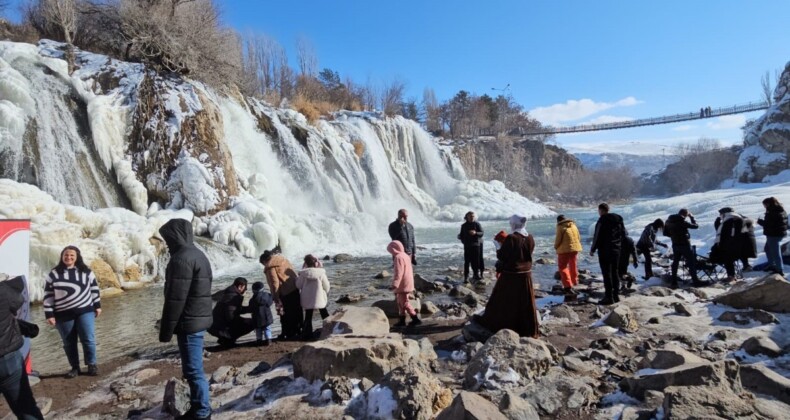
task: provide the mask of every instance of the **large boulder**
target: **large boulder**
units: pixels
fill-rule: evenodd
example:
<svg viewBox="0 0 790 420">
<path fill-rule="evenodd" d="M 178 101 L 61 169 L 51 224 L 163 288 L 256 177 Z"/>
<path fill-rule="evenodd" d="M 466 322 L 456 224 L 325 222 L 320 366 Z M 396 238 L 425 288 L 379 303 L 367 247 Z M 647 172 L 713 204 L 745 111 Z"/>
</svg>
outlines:
<svg viewBox="0 0 790 420">
<path fill-rule="evenodd" d="M 552 416 L 565 409 L 575 411 L 593 405 L 598 401 L 594 390 L 600 385 L 596 380 L 585 376 L 568 375 L 562 368 L 552 368 L 548 374 L 528 384 L 524 390 L 524 398 L 542 412 Z"/>
<path fill-rule="evenodd" d="M 388 319 L 384 312 L 378 308 L 345 306 L 340 308 L 328 318 L 324 322 L 321 334 L 322 339 L 334 335 L 376 336 L 383 336 L 389 333 L 390 327 Z"/>
<path fill-rule="evenodd" d="M 664 389 L 665 397 L 663 407 L 665 418 L 676 419 L 755 419 L 761 418 L 754 415 L 754 404 L 748 396 L 743 396 L 723 384 L 713 386 L 674 386 Z"/>
<path fill-rule="evenodd" d="M 779 312 L 783 313 L 790 312 L 790 283 L 780 275 L 776 274 L 771 274 L 752 282 L 740 282 L 733 286 L 729 291 L 719 295 L 714 298 L 714 302 L 719 303 L 741 309 L 753 308 L 754 309 L 761 309 L 772 312 Z"/>
<path fill-rule="evenodd" d="M 627 332 L 635 332 L 638 328 L 638 323 L 635 315 L 628 306 L 621 304 L 616 306 L 603 321 L 607 325 L 621 330 Z"/>
<path fill-rule="evenodd" d="M 444 291 L 443 285 L 436 282 L 431 281 L 427 280 L 417 273 L 414 277 L 414 285 L 415 289 L 423 293 L 431 293 Z"/>
<path fill-rule="evenodd" d="M 751 337 L 742 344 L 741 349 L 747 353 L 754 356 L 761 354 L 771 357 L 777 357 L 782 354 L 782 350 L 772 339 L 765 337 Z"/>
<path fill-rule="evenodd" d="M 465 391 L 461 391 L 453 400 L 450 406 L 440 413 L 436 420 L 506 420 L 509 418 L 504 416 L 494 404 L 477 394 Z"/>
<path fill-rule="evenodd" d="M 731 311 L 726 311 L 721 315 L 719 316 L 718 320 L 724 322 L 732 322 L 739 325 L 746 325 L 754 321 L 764 325 L 772 323 L 776 324 L 780 323 L 777 317 L 771 313 L 763 310 L 759 310 L 739 311 L 741 312 Z"/>
<path fill-rule="evenodd" d="M 190 407 L 190 389 L 187 383 L 181 379 L 171 378 L 166 384 L 163 399 L 161 411 L 175 417 L 185 416 Z"/>
<path fill-rule="evenodd" d="M 391 299 L 380 300 L 373 303 L 372 307 L 380 309 L 384 312 L 387 317 L 392 318 L 399 318 L 399 311 L 398 306 L 396 301 L 394 297 Z M 421 303 L 420 299 L 415 298 L 410 295 L 410 301 L 411 305 L 415 310 L 420 311 L 421 307 Z"/>
<path fill-rule="evenodd" d="M 707 361 L 684 349 L 678 345 L 671 343 L 661 349 L 648 351 L 644 358 L 640 361 L 639 366 L 641 368 L 664 369 L 668 369 L 684 365 L 697 364 L 702 364 L 707 363 Z"/>
<path fill-rule="evenodd" d="M 293 354 L 294 377 L 303 377 L 311 381 L 331 377 L 367 378 L 376 382 L 393 369 L 411 363 L 426 364 L 438 358 L 429 342 L 404 339 L 398 334 L 392 334 L 387 336 L 372 338 L 345 337 L 341 335 L 331 336 L 325 340 L 305 344 Z"/>
<path fill-rule="evenodd" d="M 511 420 L 539 420 L 539 416 L 537 410 L 526 400 L 512 392 L 505 392 L 500 402 L 499 407 L 500 412 L 506 417 Z"/>
<path fill-rule="evenodd" d="M 449 405 L 452 399 L 452 392 L 441 384 L 433 375 L 414 365 L 398 367 L 387 374 L 377 386 L 390 389 L 393 399 L 397 402 L 391 418 L 402 420 L 428 420 L 434 418 L 435 414 Z"/>
<path fill-rule="evenodd" d="M 784 377 L 776 373 L 767 367 L 760 365 L 746 365 L 741 367 L 740 372 L 741 382 L 744 388 L 754 393 L 768 395 L 777 399 L 787 404 L 790 404 L 790 379 Z"/>
<path fill-rule="evenodd" d="M 712 386 L 722 384 L 740 393 L 741 387 L 739 373 L 739 364 L 733 360 L 726 360 L 710 363 L 684 365 L 650 374 L 623 379 L 619 384 L 621 389 L 632 396 L 643 399 L 646 391 L 651 390 L 663 392 L 665 388 L 672 386 Z"/>
<path fill-rule="evenodd" d="M 464 372 L 464 388 L 471 390 L 476 390 L 480 388 L 499 388 L 513 386 L 527 383 L 540 376 L 544 375 L 555 362 L 551 351 L 546 343 L 535 338 L 520 337 L 513 330 L 500 330 L 489 339 L 486 343 L 471 359 Z"/>
<path fill-rule="evenodd" d="M 113 288 L 121 289 L 121 284 L 117 275 L 109 264 L 100 258 L 96 258 L 90 263 L 90 268 L 96 278 L 98 285 L 100 289 Z"/>
</svg>

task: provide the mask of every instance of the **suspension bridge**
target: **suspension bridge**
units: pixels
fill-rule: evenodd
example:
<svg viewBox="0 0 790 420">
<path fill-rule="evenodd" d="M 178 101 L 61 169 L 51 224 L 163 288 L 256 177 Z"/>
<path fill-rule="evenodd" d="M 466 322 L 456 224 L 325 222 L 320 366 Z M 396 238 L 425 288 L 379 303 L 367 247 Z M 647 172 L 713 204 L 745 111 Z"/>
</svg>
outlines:
<svg viewBox="0 0 790 420">
<path fill-rule="evenodd" d="M 559 127 L 547 126 L 536 129 L 520 129 L 515 133 L 523 136 L 564 134 L 573 133 L 620 129 L 663 124 L 667 124 L 688 121 L 706 119 L 722 116 L 744 113 L 767 109 L 770 105 L 764 101 L 761 101 L 738 105 L 716 108 L 712 108 L 707 113 L 703 108 L 699 111 L 650 118 L 638 119 L 616 122 L 596 124 L 588 124 L 564 127 Z"/>
</svg>

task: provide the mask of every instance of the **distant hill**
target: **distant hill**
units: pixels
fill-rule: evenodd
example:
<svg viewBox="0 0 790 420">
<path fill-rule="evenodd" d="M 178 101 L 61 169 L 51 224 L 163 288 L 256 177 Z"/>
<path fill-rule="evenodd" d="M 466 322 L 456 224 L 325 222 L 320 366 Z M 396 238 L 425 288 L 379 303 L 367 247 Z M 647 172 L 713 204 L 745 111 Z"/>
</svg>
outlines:
<svg viewBox="0 0 790 420">
<path fill-rule="evenodd" d="M 627 166 L 631 168 L 635 175 L 650 174 L 662 170 L 668 165 L 677 161 L 678 157 L 674 155 L 668 155 L 664 156 L 658 155 L 641 155 L 622 153 L 599 153 L 577 152 L 572 154 L 577 157 L 585 168 L 590 169 L 597 169 L 609 166 Z"/>
</svg>

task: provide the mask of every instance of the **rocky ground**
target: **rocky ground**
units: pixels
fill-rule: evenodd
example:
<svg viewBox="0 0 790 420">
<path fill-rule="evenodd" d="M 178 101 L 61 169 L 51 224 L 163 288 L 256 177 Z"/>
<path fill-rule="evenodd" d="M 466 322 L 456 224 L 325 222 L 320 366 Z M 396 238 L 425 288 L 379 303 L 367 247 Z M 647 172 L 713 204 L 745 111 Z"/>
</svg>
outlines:
<svg viewBox="0 0 790 420">
<path fill-rule="evenodd" d="M 602 287 L 600 280 L 584 272 L 579 301 L 562 304 L 562 297 L 548 295 L 540 297 L 542 339 L 521 338 L 507 329 L 492 335 L 468 319 L 485 306 L 484 290 L 440 281 L 417 280 L 425 322 L 415 329 L 393 330 L 387 302 L 378 302 L 372 307 L 343 306 L 326 322 L 315 342 L 281 342 L 268 347 L 240 347 L 229 350 L 206 349 L 206 371 L 210 376 L 215 418 L 272 418 L 466 419 L 602 418 L 638 419 L 665 418 L 787 418 L 790 408 L 790 283 L 778 276 L 760 277 L 757 272 L 736 284 L 674 290 L 664 287 L 659 277 L 640 284 L 618 304 L 610 307 L 596 306 Z M 60 377 L 45 377 L 34 389 L 39 400 L 47 406 L 48 418 L 167 418 L 187 409 L 185 385 L 179 380 L 180 368 L 176 354 L 154 349 L 148 354 L 136 354 L 101 366 L 101 377 L 66 380 Z M 0 406 L 0 418 L 7 414 L 7 407 Z"/>
</svg>

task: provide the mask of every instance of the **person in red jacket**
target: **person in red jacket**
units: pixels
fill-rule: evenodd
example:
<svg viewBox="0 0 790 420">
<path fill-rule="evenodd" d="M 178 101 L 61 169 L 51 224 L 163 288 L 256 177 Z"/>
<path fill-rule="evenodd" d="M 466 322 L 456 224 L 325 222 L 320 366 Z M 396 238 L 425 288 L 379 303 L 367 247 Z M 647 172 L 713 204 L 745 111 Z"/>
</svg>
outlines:
<svg viewBox="0 0 790 420">
<path fill-rule="evenodd" d="M 406 315 L 408 314 L 412 320 L 409 324 L 410 327 L 421 324 L 416 311 L 411 305 L 409 299 L 410 294 L 414 291 L 414 281 L 411 256 L 405 252 L 402 242 L 396 240 L 389 243 L 386 250 L 393 256 L 394 272 L 392 282 L 390 288 L 395 294 L 400 318 L 395 327 L 402 327 L 406 326 Z"/>
</svg>

